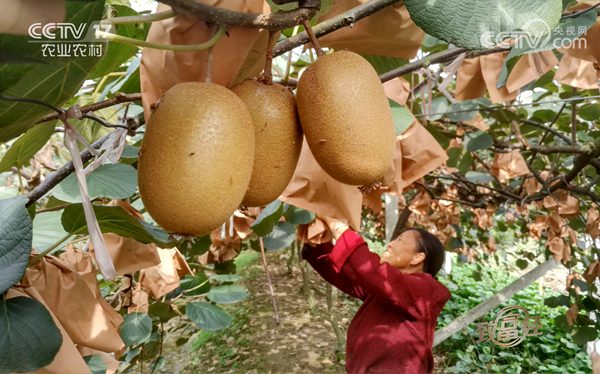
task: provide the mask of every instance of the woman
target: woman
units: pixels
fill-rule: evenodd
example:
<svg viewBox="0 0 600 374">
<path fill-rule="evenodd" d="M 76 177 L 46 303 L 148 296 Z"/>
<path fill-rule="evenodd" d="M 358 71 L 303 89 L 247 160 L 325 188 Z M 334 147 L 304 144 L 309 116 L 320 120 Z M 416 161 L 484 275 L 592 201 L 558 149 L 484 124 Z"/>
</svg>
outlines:
<svg viewBox="0 0 600 374">
<path fill-rule="evenodd" d="M 326 280 L 344 292 L 364 301 L 351 323 L 347 332 L 346 365 L 347 372 L 353 374 L 373 373 L 420 374 L 433 372 L 432 346 L 437 319 L 443 307 L 450 297 L 448 289 L 434 278 L 444 262 L 444 248 L 436 237 L 422 229 L 408 229 L 388 244 L 386 252 L 380 257 L 370 251 L 361 237 L 341 222 L 335 222 L 329 225 L 337 244 L 327 243 L 315 246 L 305 245 L 302 252 L 303 258 Z"/>
</svg>

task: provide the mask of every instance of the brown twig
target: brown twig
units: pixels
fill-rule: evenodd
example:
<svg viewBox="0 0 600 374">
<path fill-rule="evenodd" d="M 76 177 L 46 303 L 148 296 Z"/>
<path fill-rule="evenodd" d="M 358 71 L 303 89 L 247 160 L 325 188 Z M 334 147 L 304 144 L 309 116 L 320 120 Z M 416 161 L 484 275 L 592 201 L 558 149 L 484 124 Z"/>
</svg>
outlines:
<svg viewBox="0 0 600 374">
<path fill-rule="evenodd" d="M 277 36 L 277 32 L 271 31 L 269 35 L 268 47 L 266 53 L 265 65 L 264 70 L 259 79 L 262 82 L 269 85 L 273 83 L 272 66 L 273 54 L 273 47 L 275 39 Z"/>
<path fill-rule="evenodd" d="M 314 33 L 311 26 L 309 21 L 305 19 L 302 23 L 307 33 L 312 45 L 316 52 L 319 57 L 324 55 L 317 38 Z"/>
<path fill-rule="evenodd" d="M 345 27 L 351 26 L 358 21 L 375 13 L 393 4 L 400 2 L 400 0 L 371 0 L 336 16 L 313 27 L 313 32 L 317 38 L 325 35 Z M 274 56 L 278 56 L 310 41 L 308 33 L 304 31 L 277 44 L 274 49 Z"/>
<path fill-rule="evenodd" d="M 128 102 L 141 101 L 141 93 L 128 94 L 118 93 L 113 98 L 109 99 L 96 103 L 84 106 L 78 109 L 84 114 L 106 108 L 123 103 Z M 59 119 L 58 113 L 48 115 L 42 118 L 35 123 L 40 123 L 47 122 L 53 120 Z"/>
<path fill-rule="evenodd" d="M 298 25 L 304 20 L 308 20 L 314 17 L 320 6 L 320 0 L 309 0 L 299 1 L 299 8 L 288 12 L 284 12 L 269 14 L 257 14 L 234 11 L 212 6 L 191 0 L 161 0 L 159 1 L 170 6 L 178 13 L 192 15 L 197 17 L 209 23 L 221 26 L 226 25 L 273 30 L 280 30 Z"/>
<path fill-rule="evenodd" d="M 275 298 L 273 286 L 271 278 L 270 273 L 266 259 L 263 240 L 262 237 L 259 237 L 259 242 L 261 251 L 261 255 L 264 269 L 266 274 L 269 290 L 270 295 L 274 311 L 275 318 L 276 324 L 279 325 L 280 321 L 277 303 Z"/>
</svg>

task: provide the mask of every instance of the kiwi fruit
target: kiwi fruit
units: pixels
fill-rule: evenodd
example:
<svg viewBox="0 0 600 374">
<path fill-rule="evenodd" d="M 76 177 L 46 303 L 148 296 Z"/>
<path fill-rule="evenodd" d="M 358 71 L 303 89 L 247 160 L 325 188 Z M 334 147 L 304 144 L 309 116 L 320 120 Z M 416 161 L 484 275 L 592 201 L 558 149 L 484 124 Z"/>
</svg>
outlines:
<svg viewBox="0 0 600 374">
<path fill-rule="evenodd" d="M 213 83 L 185 82 L 174 86 L 163 95 L 158 106 L 150 115 L 139 155 L 138 166 L 138 177 L 140 193 L 144 206 L 153 219 L 167 231 L 183 235 L 204 235 L 216 228 L 229 218 L 242 201 L 250 181 L 254 161 L 255 137 L 251 114 L 242 100 L 229 89 Z"/>
<path fill-rule="evenodd" d="M 390 107 L 382 85 L 376 72 L 369 62 L 359 55 L 348 51 L 337 51 L 320 57 L 304 71 L 299 80 L 296 99 L 301 125 L 311 151 L 319 164 L 331 177 L 345 184 L 362 186 L 377 182 L 382 178 L 392 161 L 395 144 L 395 131 Z"/>
<path fill-rule="evenodd" d="M 267 84 L 252 80 L 247 80 L 231 89 L 246 103 L 252 116 L 255 131 L 256 147 L 253 171 L 248 190 L 242 202 L 245 206 L 256 207 L 265 205 L 276 199 L 284 190 L 291 180 L 299 158 L 302 142 L 302 131 L 299 123 L 294 95 L 286 88 L 277 84 Z"/>
</svg>

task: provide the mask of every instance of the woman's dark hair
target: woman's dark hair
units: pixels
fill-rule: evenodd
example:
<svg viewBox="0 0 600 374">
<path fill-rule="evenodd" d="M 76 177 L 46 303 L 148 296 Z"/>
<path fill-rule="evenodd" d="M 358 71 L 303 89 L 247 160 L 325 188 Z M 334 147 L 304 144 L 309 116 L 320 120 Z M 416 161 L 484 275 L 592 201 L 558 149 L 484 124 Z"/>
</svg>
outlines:
<svg viewBox="0 0 600 374">
<path fill-rule="evenodd" d="M 424 261 L 424 267 L 423 271 L 430 274 L 435 277 L 443 265 L 445 258 L 445 249 L 443 245 L 436 236 L 421 228 L 410 228 L 403 231 L 413 230 L 419 232 L 419 239 L 418 252 L 422 252 L 425 253 L 426 257 Z"/>
</svg>

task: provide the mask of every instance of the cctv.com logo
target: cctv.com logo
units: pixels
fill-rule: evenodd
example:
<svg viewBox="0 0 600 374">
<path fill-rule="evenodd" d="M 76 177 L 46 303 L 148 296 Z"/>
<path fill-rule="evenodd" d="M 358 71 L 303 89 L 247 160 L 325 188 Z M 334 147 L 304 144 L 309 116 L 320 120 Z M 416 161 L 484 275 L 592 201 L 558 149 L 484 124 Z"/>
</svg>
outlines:
<svg viewBox="0 0 600 374">
<path fill-rule="evenodd" d="M 519 49 L 535 49 L 543 47 L 551 47 L 552 49 L 577 47 L 582 48 L 587 48 L 587 39 L 577 37 L 586 33 L 588 29 L 586 26 L 575 26 L 571 25 L 566 27 L 559 26 L 552 31 L 548 25 L 544 20 L 534 19 L 524 23 L 522 30 L 496 33 L 492 32 L 483 33 L 480 39 L 481 45 L 485 48 L 491 48 L 499 45 L 508 40 L 514 41 L 513 47 Z"/>
<path fill-rule="evenodd" d="M 97 21 L 89 25 L 85 23 L 80 24 L 66 23 L 33 23 L 28 29 L 28 33 L 31 39 L 29 43 L 39 43 L 41 51 L 43 57 L 99 57 L 103 55 L 104 44 L 96 38 L 96 33 L 101 32 L 111 32 L 113 27 L 111 24 L 101 24 Z"/>
</svg>

